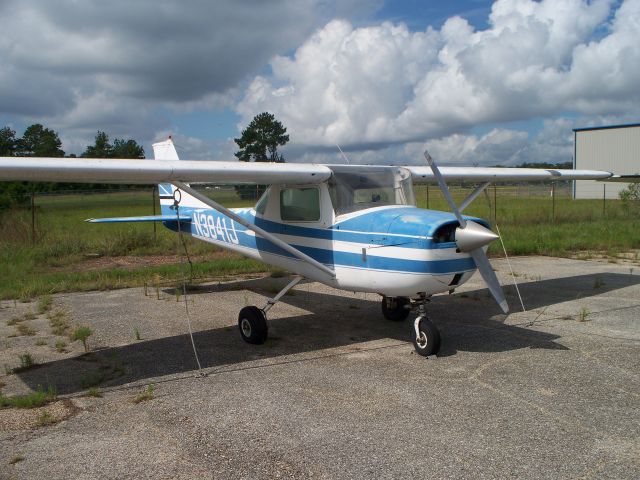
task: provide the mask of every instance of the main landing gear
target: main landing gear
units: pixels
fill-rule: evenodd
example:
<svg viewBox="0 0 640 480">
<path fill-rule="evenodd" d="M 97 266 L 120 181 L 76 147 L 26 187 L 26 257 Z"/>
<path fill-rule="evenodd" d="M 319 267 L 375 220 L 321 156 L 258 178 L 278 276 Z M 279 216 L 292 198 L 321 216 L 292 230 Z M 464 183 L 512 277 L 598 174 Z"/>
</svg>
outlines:
<svg viewBox="0 0 640 480">
<path fill-rule="evenodd" d="M 437 354 L 440 348 L 441 340 L 439 331 L 433 322 L 427 317 L 426 310 L 426 304 L 429 298 L 422 294 L 418 300 L 413 300 L 403 297 L 388 297 L 384 296 L 382 300 L 382 313 L 385 318 L 392 321 L 402 321 L 406 319 L 412 309 L 417 309 L 418 315 L 411 326 L 410 335 L 416 352 L 423 356 L 429 356 Z"/>
<path fill-rule="evenodd" d="M 240 311 L 238 319 L 238 324 L 241 336 L 243 340 L 251 344 L 262 344 L 266 341 L 268 334 L 268 328 L 266 316 L 267 311 L 281 299 L 287 292 L 301 281 L 303 277 L 297 276 L 273 298 L 268 300 L 266 305 L 261 309 L 255 306 L 249 306 L 245 307 Z"/>
</svg>

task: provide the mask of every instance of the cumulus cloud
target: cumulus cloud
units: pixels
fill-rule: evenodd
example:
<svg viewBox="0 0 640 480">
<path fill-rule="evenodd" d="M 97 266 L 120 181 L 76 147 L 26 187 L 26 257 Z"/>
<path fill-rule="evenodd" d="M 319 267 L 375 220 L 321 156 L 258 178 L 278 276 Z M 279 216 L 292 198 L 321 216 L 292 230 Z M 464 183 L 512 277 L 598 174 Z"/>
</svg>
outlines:
<svg viewBox="0 0 640 480">
<path fill-rule="evenodd" d="M 636 46 L 640 33 L 640 0 L 626 0 L 619 6 L 610 0 L 541 0 L 499 0 L 493 4 L 487 29 L 476 31 L 464 18 L 452 17 L 438 30 L 410 31 L 405 25 L 392 23 L 356 28 L 344 20 L 333 20 L 312 35 L 290 56 L 277 56 L 271 62 L 272 74 L 254 77 L 236 109 L 245 122 L 261 111 L 270 110 L 289 128 L 292 142 L 312 148 L 329 148 L 336 144 L 353 149 L 372 149 L 435 138 L 434 148 L 448 147 L 452 158 L 468 158 L 464 152 L 473 151 L 473 157 L 482 164 L 498 153 L 499 161 L 510 163 L 533 153 L 525 144 L 548 138 L 549 129 L 568 127 L 563 124 L 550 124 L 544 127 L 540 138 L 528 138 L 528 133 L 499 128 L 480 138 L 466 133 L 473 127 L 533 118 L 568 115 L 624 115 L 638 110 L 640 103 L 640 51 Z M 555 157 L 565 157 L 566 146 L 552 152 Z"/>
</svg>

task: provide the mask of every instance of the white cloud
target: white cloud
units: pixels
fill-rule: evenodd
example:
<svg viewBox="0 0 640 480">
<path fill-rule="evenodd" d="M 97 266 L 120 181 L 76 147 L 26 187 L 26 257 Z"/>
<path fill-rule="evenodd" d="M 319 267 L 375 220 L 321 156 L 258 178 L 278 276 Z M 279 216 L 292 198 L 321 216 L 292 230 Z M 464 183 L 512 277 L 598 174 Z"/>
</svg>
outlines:
<svg viewBox="0 0 640 480">
<path fill-rule="evenodd" d="M 449 143 L 456 159 L 475 141 L 464 133 L 475 126 L 566 114 L 619 116 L 638 111 L 640 104 L 640 51 L 637 47 L 640 30 L 640 0 L 626 0 L 618 8 L 609 0 L 542 0 L 499 0 L 493 5 L 487 30 L 475 31 L 463 18 L 453 17 L 447 20 L 440 30 L 410 31 L 402 24 L 385 23 L 356 29 L 345 20 L 333 20 L 312 35 L 290 56 L 277 56 L 271 61 L 272 75 L 255 76 L 236 109 L 245 123 L 260 111 L 270 111 L 288 127 L 292 142 L 301 146 L 329 148 L 336 144 L 354 149 L 383 148 L 390 144 L 441 138 L 441 144 Z M 474 158 L 489 161 L 489 151 L 500 154 L 500 162 L 512 162 L 531 151 L 521 133 L 499 129 L 474 142 Z M 553 157 L 565 156 L 554 150 Z"/>
</svg>

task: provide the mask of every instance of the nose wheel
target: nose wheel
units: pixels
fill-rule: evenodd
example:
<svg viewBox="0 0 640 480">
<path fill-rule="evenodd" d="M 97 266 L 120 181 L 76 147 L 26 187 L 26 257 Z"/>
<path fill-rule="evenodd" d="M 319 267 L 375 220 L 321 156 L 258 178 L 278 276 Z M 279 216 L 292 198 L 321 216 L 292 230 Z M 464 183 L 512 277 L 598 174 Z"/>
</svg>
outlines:
<svg viewBox="0 0 640 480">
<path fill-rule="evenodd" d="M 441 343 L 441 339 L 439 331 L 433 322 L 426 316 L 426 305 L 428 298 L 423 294 L 417 304 L 418 315 L 413 323 L 410 334 L 415 351 L 419 354 L 426 357 L 437 354 L 440 348 Z"/>
<path fill-rule="evenodd" d="M 435 325 L 426 317 L 418 316 L 415 320 L 411 330 L 411 337 L 414 348 L 417 353 L 423 356 L 429 356 L 437 354 L 440 348 L 441 341 L 439 331 Z"/>
</svg>

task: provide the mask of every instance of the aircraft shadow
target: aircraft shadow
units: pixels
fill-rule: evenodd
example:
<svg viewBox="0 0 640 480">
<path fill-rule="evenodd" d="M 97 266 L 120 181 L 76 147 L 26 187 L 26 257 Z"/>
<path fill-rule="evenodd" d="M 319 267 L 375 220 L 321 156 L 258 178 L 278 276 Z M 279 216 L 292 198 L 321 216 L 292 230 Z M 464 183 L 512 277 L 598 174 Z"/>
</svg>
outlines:
<svg viewBox="0 0 640 480">
<path fill-rule="evenodd" d="M 251 360 L 272 359 L 292 362 L 291 355 L 353 345 L 381 339 L 392 339 L 405 342 L 410 352 L 409 331 L 412 321 L 392 322 L 383 319 L 378 298 L 373 295 L 347 297 L 304 291 L 304 286 L 293 295 L 286 295 L 282 301 L 315 314 L 269 320 L 269 338 L 264 345 L 254 346 L 242 341 L 235 326 L 194 332 L 194 339 L 203 368 L 249 368 Z M 188 335 L 178 335 L 107 348 L 77 357 L 45 363 L 17 375 L 32 388 L 54 384 L 60 394 L 77 393 L 95 384 L 105 388 L 172 374 L 193 373 L 197 368 Z M 499 352 L 526 348 L 567 349 L 556 341 L 559 336 L 518 326 L 506 325 L 493 300 L 487 297 L 485 289 L 447 296 L 435 297 L 429 308 L 430 315 L 437 323 L 442 335 L 443 343 L 439 356 L 455 355 L 458 351 L 479 352 Z M 557 279 L 522 284 L 520 288 L 529 309 L 621 288 L 639 282 L 640 278 L 618 274 L 600 274 Z M 190 295 L 246 288 L 273 297 L 273 287 L 286 284 L 286 279 L 273 279 L 268 292 L 264 291 L 265 280 L 252 280 L 195 288 L 190 291 Z M 509 302 L 515 307 L 517 300 L 510 295 Z M 381 347 L 362 345 L 359 350 Z M 598 276 L 598 288 L 593 288 Z"/>
</svg>

